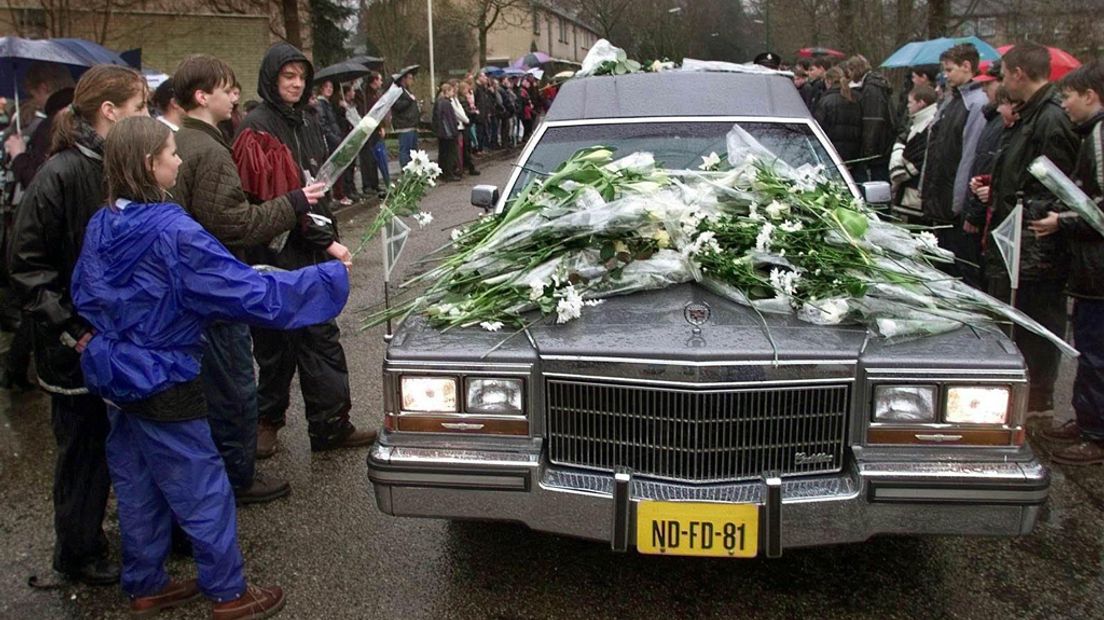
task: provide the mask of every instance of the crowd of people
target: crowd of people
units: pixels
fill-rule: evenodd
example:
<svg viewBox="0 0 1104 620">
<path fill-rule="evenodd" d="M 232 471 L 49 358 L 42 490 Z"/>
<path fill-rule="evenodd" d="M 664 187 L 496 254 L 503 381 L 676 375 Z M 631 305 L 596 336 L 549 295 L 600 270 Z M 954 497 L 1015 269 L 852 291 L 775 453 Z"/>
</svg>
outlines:
<svg viewBox="0 0 1104 620">
<path fill-rule="evenodd" d="M 975 46 L 965 43 L 944 51 L 937 66 L 913 67 L 900 114 L 896 112 L 889 83 L 859 55 L 837 65 L 829 57 L 803 62 L 793 69 L 796 87 L 857 181 L 890 180 L 895 217 L 933 228 L 940 246 L 955 253 L 956 263 L 941 267 L 948 273 L 1007 302 L 1014 300 L 1008 268 L 990 234 L 1021 204 L 1026 229 L 1022 239 L 1016 306 L 1057 335 L 1067 333 L 1067 296 L 1074 300 L 1072 325 L 1075 343 L 1080 351 L 1073 398 L 1076 420 L 1043 431 L 1046 438 L 1066 444 L 1053 454 L 1055 461 L 1071 464 L 1104 463 L 1104 277 L 1104 238 L 1063 204 L 1027 170 L 1038 156 L 1046 156 L 1099 203 L 1104 179 L 1102 171 L 1101 122 L 1104 117 L 1104 64 L 1094 60 L 1052 83 L 1049 49 L 1034 43 L 1017 44 L 998 61 L 983 63 Z M 1051 411 L 1060 355 L 1055 345 L 1022 329 L 1013 334 L 1030 371 L 1028 411 Z"/>
<path fill-rule="evenodd" d="M 329 84 L 315 92 L 312 65 L 300 51 L 282 42 L 268 50 L 259 69 L 258 102 L 241 106 L 236 74 L 223 60 L 204 54 L 183 60 L 170 79 L 151 93 L 143 76 L 130 68 L 106 65 L 90 68 L 76 83 L 57 65 L 36 65 L 26 77 L 28 122 L 5 138 L 15 210 L 6 230 L 5 277 L 11 289 L 18 338 L 11 353 L 33 358 L 38 386 L 49 394 L 57 457 L 54 475 L 55 571 L 92 586 L 121 582 L 134 614 L 144 615 L 206 596 L 219 619 L 266 617 L 285 603 L 281 588 L 246 584 L 236 536 L 236 506 L 272 501 L 289 493 L 289 481 L 257 471 L 256 460 L 274 456 L 289 405 L 292 378 L 298 373 L 312 451 L 370 446 L 377 433 L 353 427 L 348 372 L 336 319 L 348 299 L 351 255 L 341 238 L 325 183 L 312 181 L 334 146 L 328 125 L 339 108 L 349 124 L 384 87 L 381 76 L 372 75 L 362 101 L 342 87 L 338 106 Z M 111 487 L 117 498 L 122 550 L 122 566 L 111 561 L 103 523 Z M 174 582 L 163 569 L 170 548 L 192 554 L 199 570 L 197 580 Z M 378 150 L 366 147 L 361 157 L 369 188 L 372 170 L 389 179 Z M 26 360 L 8 359 L 8 384 L 27 384 Z"/>
</svg>

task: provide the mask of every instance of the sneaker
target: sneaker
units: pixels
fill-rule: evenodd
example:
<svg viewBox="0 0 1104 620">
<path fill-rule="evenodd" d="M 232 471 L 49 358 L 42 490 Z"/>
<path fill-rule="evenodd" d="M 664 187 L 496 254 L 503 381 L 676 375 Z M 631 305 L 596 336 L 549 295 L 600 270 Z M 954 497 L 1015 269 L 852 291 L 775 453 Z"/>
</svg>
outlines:
<svg viewBox="0 0 1104 620">
<path fill-rule="evenodd" d="M 1073 442 L 1081 440 L 1081 431 L 1075 420 L 1070 420 L 1060 425 L 1056 425 L 1052 422 L 1049 427 L 1042 429 L 1041 434 L 1043 438 L 1053 441 L 1062 442 Z"/>
<path fill-rule="evenodd" d="M 203 597 L 194 578 L 183 582 L 172 581 L 158 594 L 142 597 L 132 598 L 130 605 L 130 616 L 134 618 L 143 618 L 153 616 L 164 610 L 181 606 Z"/>
<path fill-rule="evenodd" d="M 1100 464 L 1104 463 L 1104 442 L 1096 441 L 1081 441 L 1052 453 L 1052 460 L 1058 463 L 1070 465 L 1087 465 Z"/>
<path fill-rule="evenodd" d="M 278 439 L 277 435 L 279 427 L 275 426 L 264 421 L 258 423 L 256 450 L 255 455 L 257 459 L 266 459 L 271 457 L 276 453 L 278 445 Z"/>
<path fill-rule="evenodd" d="M 358 430 L 354 429 L 342 439 L 329 444 L 316 446 L 312 444 L 312 451 L 323 451 L 347 448 L 362 447 L 370 445 L 376 441 L 378 434 L 376 430 Z"/>
<path fill-rule="evenodd" d="M 212 608 L 211 620 L 258 620 L 276 615 L 284 606 L 286 601 L 285 596 L 281 588 L 277 586 L 262 587 L 248 584 L 246 590 L 239 598 L 229 601 L 214 604 Z"/>
<path fill-rule="evenodd" d="M 248 489 L 235 490 L 236 501 L 240 505 L 266 503 L 290 494 L 290 484 L 287 480 L 276 477 L 267 477 L 257 472 L 254 478 L 253 484 Z"/>
</svg>

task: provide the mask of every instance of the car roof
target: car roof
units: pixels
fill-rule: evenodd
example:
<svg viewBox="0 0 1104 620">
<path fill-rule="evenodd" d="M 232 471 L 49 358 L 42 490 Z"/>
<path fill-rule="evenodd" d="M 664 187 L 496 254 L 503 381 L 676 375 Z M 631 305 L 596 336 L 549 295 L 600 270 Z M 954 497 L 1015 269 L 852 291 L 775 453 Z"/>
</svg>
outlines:
<svg viewBox="0 0 1104 620">
<path fill-rule="evenodd" d="M 739 116 L 811 118 L 810 113 L 789 77 L 779 74 L 757 74 L 730 72 L 667 71 L 658 73 L 636 73 L 617 76 L 597 76 L 567 80 L 559 91 L 546 117 L 546 121 L 567 121 L 593 119 L 613 119 L 661 116 Z"/>
</svg>

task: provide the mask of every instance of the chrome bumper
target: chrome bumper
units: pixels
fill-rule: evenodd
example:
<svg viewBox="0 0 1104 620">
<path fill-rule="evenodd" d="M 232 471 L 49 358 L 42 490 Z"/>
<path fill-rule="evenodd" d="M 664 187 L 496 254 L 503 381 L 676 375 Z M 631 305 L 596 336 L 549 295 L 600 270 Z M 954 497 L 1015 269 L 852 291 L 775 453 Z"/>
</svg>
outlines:
<svg viewBox="0 0 1104 620">
<path fill-rule="evenodd" d="M 615 550 L 626 550 L 635 539 L 636 504 L 642 500 L 748 503 L 760 505 L 763 555 L 776 556 L 782 549 L 863 541 L 880 534 L 918 534 L 1011 536 L 1028 534 L 1033 528 L 1049 488 L 1049 472 L 1035 460 L 1019 463 L 878 462 L 853 464 L 847 472 L 811 478 L 772 479 L 723 485 L 682 485 L 631 477 L 631 471 L 612 475 L 557 468 L 542 461 L 538 453 L 393 447 L 375 444 L 368 457 L 368 470 L 380 510 L 389 515 L 521 522 L 534 530 L 609 542 Z"/>
</svg>

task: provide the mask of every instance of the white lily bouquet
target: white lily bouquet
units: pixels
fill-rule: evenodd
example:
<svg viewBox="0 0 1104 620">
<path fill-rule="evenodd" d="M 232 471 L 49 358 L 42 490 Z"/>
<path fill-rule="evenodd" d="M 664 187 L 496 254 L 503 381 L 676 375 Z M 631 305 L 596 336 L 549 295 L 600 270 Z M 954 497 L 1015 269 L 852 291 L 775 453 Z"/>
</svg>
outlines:
<svg viewBox="0 0 1104 620">
<path fill-rule="evenodd" d="M 1099 233 L 1104 236 L 1104 214 L 1093 200 L 1086 194 L 1045 155 L 1036 158 L 1028 167 L 1030 173 L 1046 187 L 1066 205 L 1075 212 Z"/>
<path fill-rule="evenodd" d="M 402 87 L 393 84 L 376 102 L 369 111 L 343 140 L 321 167 L 317 176 L 317 180 L 326 182 L 327 188 L 331 188 L 344 171 L 356 160 L 360 152 L 388 113 L 395 102 L 402 93 Z"/>
<path fill-rule="evenodd" d="M 428 154 L 421 150 L 411 151 L 411 159 L 403 169 L 403 173 L 391 187 L 385 201 L 381 204 L 380 212 L 370 225 L 366 228 L 357 251 L 358 252 L 395 217 L 410 216 L 423 228 L 434 220 L 431 213 L 420 210 L 420 203 L 426 192 L 436 185 L 436 181 L 442 171 L 437 163 L 430 161 Z"/>
<path fill-rule="evenodd" d="M 822 325 L 861 323 L 887 338 L 948 332 L 964 325 L 991 330 L 993 318 L 1013 321 L 1076 354 L 1065 342 L 1022 313 L 934 269 L 930 263 L 955 260 L 928 231 L 916 233 L 883 220 L 841 184 L 827 180 L 819 166 L 795 169 L 775 157 L 737 124 L 728 135 L 728 159 L 709 153 L 698 170 L 664 170 L 649 153 L 635 153 L 616 159 L 610 150 L 596 146 L 577 152 L 551 174 L 526 186 L 503 213 L 484 217 L 452 233 L 452 242 L 439 252 L 435 265 L 402 285 L 426 287 L 415 299 L 369 317 L 370 324 L 420 311 L 438 328 L 478 326 L 495 331 L 506 325 L 522 327 L 547 317 L 568 323 L 605 298 L 691 282 L 761 313 L 795 313 L 801 320 Z"/>
</svg>

